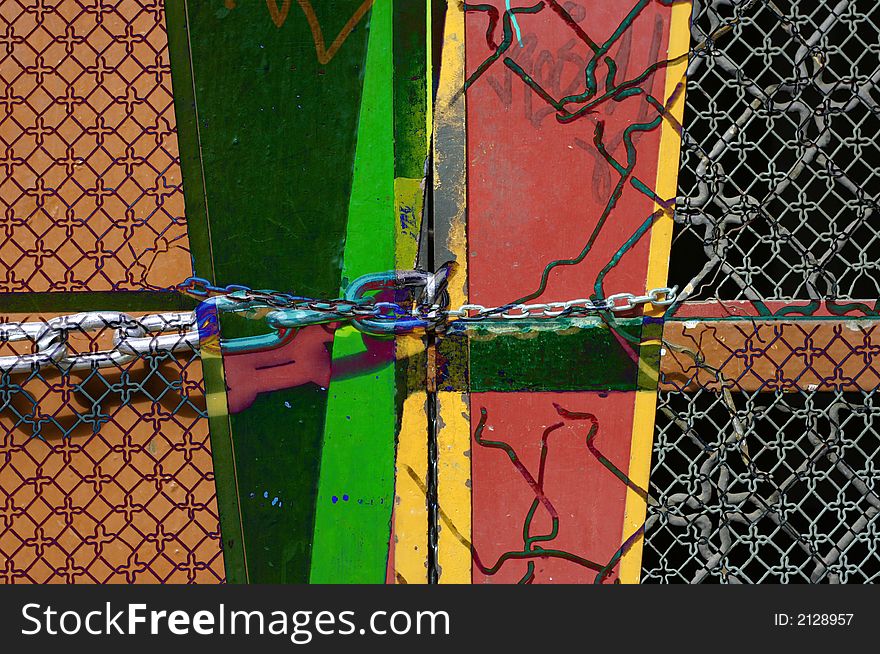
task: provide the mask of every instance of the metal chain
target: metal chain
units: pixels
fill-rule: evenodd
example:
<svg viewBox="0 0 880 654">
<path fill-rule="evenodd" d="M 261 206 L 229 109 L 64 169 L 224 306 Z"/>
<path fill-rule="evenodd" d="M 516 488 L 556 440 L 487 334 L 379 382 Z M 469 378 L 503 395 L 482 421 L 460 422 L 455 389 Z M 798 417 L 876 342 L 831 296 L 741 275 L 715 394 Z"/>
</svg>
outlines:
<svg viewBox="0 0 880 654">
<path fill-rule="evenodd" d="M 198 349 L 200 338 L 195 312 L 170 312 L 134 318 L 119 312 L 96 311 L 53 318 L 44 322 L 0 323 L 0 343 L 31 341 L 37 350 L 31 354 L 0 356 L 0 372 L 25 372 L 52 366 L 71 371 L 121 366 L 146 354 Z M 101 332 L 105 329 L 113 329 L 112 348 L 93 352 L 70 354 L 69 337 L 72 332 L 84 334 Z"/>
<path fill-rule="evenodd" d="M 606 311 L 617 313 L 632 311 L 640 306 L 650 304 L 659 307 L 668 307 L 676 302 L 678 287 L 663 287 L 650 290 L 643 295 L 628 293 L 615 294 L 603 299 L 580 298 L 566 301 L 534 304 L 510 304 L 491 307 L 474 304 L 464 304 L 456 309 L 446 309 L 439 304 L 420 304 L 409 310 L 396 302 L 373 302 L 371 298 L 360 298 L 356 301 L 338 299 L 329 301 L 317 300 L 271 291 L 257 291 L 241 286 L 217 287 L 200 278 L 192 278 L 177 288 L 190 294 L 205 297 L 213 292 L 221 310 L 244 311 L 256 308 L 268 308 L 302 310 L 342 316 L 353 320 L 365 316 L 388 320 L 396 320 L 404 316 L 421 316 L 434 318 L 438 313 L 447 319 L 467 321 L 484 320 L 499 317 L 503 319 L 554 318 L 582 315 Z M 389 279 L 396 279 L 401 273 L 387 273 Z M 429 278 L 432 274 L 412 271 Z M 352 286 L 359 287 L 359 279 Z"/>
<path fill-rule="evenodd" d="M 677 287 L 664 287 L 651 290 L 640 296 L 629 293 L 616 294 L 604 299 L 596 300 L 585 298 L 556 302 L 533 304 L 514 304 L 488 308 L 482 305 L 466 304 L 454 310 L 446 310 L 445 315 L 466 322 L 484 320 L 496 316 L 508 320 L 531 318 L 548 318 L 573 317 L 605 311 L 619 313 L 631 311 L 640 306 L 650 304 L 659 307 L 670 306 L 676 302 Z"/>
<path fill-rule="evenodd" d="M 319 324 L 349 322 L 358 330 L 372 335 L 396 335 L 421 331 L 443 332 L 450 324 L 500 320 L 542 319 L 547 320 L 575 317 L 602 312 L 624 313 L 649 304 L 664 308 L 676 302 L 677 288 L 656 288 L 641 296 L 623 292 L 604 299 L 581 298 L 566 301 L 535 304 L 513 304 L 491 307 L 467 303 L 455 309 L 444 308 L 446 272 L 428 273 L 421 271 L 396 271 L 365 276 L 355 280 L 342 299 L 321 300 L 272 291 L 260 291 L 241 286 L 216 287 L 202 279 L 190 278 L 177 289 L 203 299 L 198 310 L 187 312 L 168 312 L 135 317 L 120 312 L 98 311 L 62 316 L 39 322 L 0 323 L 0 343 L 31 342 L 36 347 L 33 353 L 0 357 L 0 372 L 25 372 L 52 366 L 69 371 L 106 368 L 124 365 L 146 354 L 198 350 L 202 341 L 218 333 L 216 328 L 200 324 L 200 317 L 213 312 L 244 314 L 247 318 L 263 319 L 272 331 L 268 335 L 220 341 L 222 351 L 233 353 L 265 348 L 282 342 L 281 334 L 289 330 Z M 112 348 L 85 353 L 71 354 L 69 340 L 70 333 L 95 334 L 106 329 L 113 329 Z M 368 291 L 415 289 L 423 291 L 410 305 L 376 299 L 364 295 Z"/>
</svg>

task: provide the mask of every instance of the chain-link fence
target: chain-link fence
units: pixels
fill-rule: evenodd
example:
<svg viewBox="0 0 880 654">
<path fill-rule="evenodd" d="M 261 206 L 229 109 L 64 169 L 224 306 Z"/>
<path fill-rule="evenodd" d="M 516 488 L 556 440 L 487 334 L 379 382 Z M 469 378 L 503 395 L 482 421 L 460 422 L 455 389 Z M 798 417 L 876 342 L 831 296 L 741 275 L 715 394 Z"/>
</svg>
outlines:
<svg viewBox="0 0 880 654">
<path fill-rule="evenodd" d="M 681 284 L 691 279 L 690 299 L 815 299 L 876 298 L 880 293 L 880 230 L 872 219 L 877 203 L 880 157 L 877 83 L 880 78 L 880 7 L 872 0 L 694 0 L 691 42 L 707 45 L 693 51 L 690 58 L 681 171 L 670 279 Z"/>
<path fill-rule="evenodd" d="M 49 309 L 73 305 L 64 294 L 73 291 L 139 291 L 169 288 L 191 273 L 163 4 L 141 0 L 121 3 L 39 2 L 11 0 L 0 3 L 0 167 L 5 175 L 0 183 L 0 293 L 55 292 L 17 305 L 44 308 L 43 315 L 14 314 L 6 304 L 0 314 L 0 583 L 217 582 L 225 578 L 199 341 L 191 312 L 134 317 L 108 310 L 61 317 Z M 129 301 L 121 293 L 101 307 L 118 309 Z"/>
<path fill-rule="evenodd" d="M 106 2 L 4 0 L 0 5 L 0 212 L 0 292 L 144 290 L 169 287 L 181 280 L 180 272 L 191 267 L 180 166 L 163 3 L 146 1 Z"/>
<path fill-rule="evenodd" d="M 649 509 L 643 576 L 645 582 L 791 583 L 796 582 L 868 583 L 880 580 L 880 537 L 876 517 L 880 509 L 880 497 L 875 490 L 880 441 L 876 426 L 880 411 L 875 393 L 804 393 L 764 392 L 723 394 L 702 390 L 694 394 L 660 393 L 651 492 L 657 504 Z"/>
<path fill-rule="evenodd" d="M 695 0 L 691 42 L 707 44 L 690 53 L 683 153 L 670 279 L 684 287 L 691 300 L 819 300 L 876 299 L 880 294 L 880 233 L 874 215 L 880 158 L 877 84 L 880 74 L 880 10 L 873 0 L 821 0 L 814 2 L 771 0 Z M 780 328 L 753 325 L 739 338 L 718 338 L 720 328 L 711 327 L 715 344 L 694 340 L 668 356 L 687 354 L 693 361 L 661 379 L 651 479 L 643 565 L 643 582 L 785 582 L 866 583 L 880 579 L 880 537 L 876 520 L 880 503 L 875 487 L 880 450 L 872 325 L 824 331 L 821 344 L 814 337 L 817 327 L 787 326 L 804 338 L 786 340 Z M 717 367 L 707 369 L 701 345 L 720 350 Z M 763 357 L 743 346 L 754 334 Z"/>
<path fill-rule="evenodd" d="M 202 368 L 193 315 L 184 312 L 137 317 L 111 312 L 94 312 L 67 316 L 0 315 L 0 580 L 7 583 L 216 582 L 225 579 Z"/>
</svg>

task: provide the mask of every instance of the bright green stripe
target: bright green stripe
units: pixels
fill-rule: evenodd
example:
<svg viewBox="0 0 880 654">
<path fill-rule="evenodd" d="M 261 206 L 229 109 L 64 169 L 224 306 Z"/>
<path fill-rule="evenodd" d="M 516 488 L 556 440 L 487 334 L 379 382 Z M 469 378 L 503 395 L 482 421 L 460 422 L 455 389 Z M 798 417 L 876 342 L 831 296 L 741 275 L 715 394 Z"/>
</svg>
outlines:
<svg viewBox="0 0 880 654">
<path fill-rule="evenodd" d="M 394 476 L 395 393 L 394 367 L 388 362 L 379 369 L 350 378 L 333 380 L 330 387 L 321 463 L 310 577 L 311 583 L 380 583 L 384 582 L 389 540 Z M 350 280 L 362 274 L 394 267 L 394 189 L 392 57 L 392 2 L 376 3 L 372 14 L 353 183 L 343 265 L 344 279 Z M 349 328 L 338 331 L 332 348 L 335 360 L 366 351 L 360 334 Z"/>
</svg>

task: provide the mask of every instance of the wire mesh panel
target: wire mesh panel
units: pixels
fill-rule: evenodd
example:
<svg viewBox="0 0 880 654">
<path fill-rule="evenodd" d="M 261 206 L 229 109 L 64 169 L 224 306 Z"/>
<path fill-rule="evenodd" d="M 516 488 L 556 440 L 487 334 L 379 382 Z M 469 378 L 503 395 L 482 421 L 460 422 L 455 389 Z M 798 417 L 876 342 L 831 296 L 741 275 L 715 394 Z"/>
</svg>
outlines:
<svg viewBox="0 0 880 654">
<path fill-rule="evenodd" d="M 874 0 L 821 0 L 805 2 L 778 0 L 695 0 L 693 9 L 692 42 L 701 46 L 692 50 L 689 67 L 680 186 L 676 212 L 677 234 L 673 247 L 670 278 L 680 283 L 691 279 L 690 299 L 746 299 L 873 298 L 880 295 L 880 230 L 872 216 L 876 209 L 880 147 L 875 138 L 880 128 L 877 81 L 880 77 L 880 10 Z"/>
<path fill-rule="evenodd" d="M 198 332 L 191 332 L 191 314 L 163 314 L 134 318 L 118 313 L 96 312 L 64 317 L 8 315 L 0 323 L 0 581 L 8 583 L 215 582 L 225 579 L 201 361 L 198 354 Z"/>
<path fill-rule="evenodd" d="M 880 441 L 876 426 L 880 411 L 875 393 L 746 393 L 720 394 L 703 390 L 695 394 L 661 393 L 651 483 L 655 503 L 649 508 L 643 577 L 645 582 L 793 583 L 798 582 L 866 583 L 880 580 L 880 537 L 876 520 L 880 503 L 875 487 Z"/>
<path fill-rule="evenodd" d="M 138 0 L 107 2 L 5 0 L 0 3 L 0 210 L 0 292 L 137 290 L 172 286 L 190 265 L 168 51 L 163 3 Z"/>
<path fill-rule="evenodd" d="M 800 301 L 798 313 L 811 316 L 828 308 L 842 319 L 855 308 L 866 317 L 844 324 L 757 323 L 751 318 L 736 324 L 667 322 L 650 484 L 642 578 L 644 582 L 810 583 L 867 583 L 880 579 L 880 538 L 876 519 L 880 503 L 875 487 L 880 450 L 875 352 L 871 341 L 877 304 L 838 302 L 880 297 L 880 232 L 875 217 L 880 124 L 877 104 L 880 73 L 880 10 L 872 0 L 771 1 L 767 0 L 695 0 L 686 116 L 670 275 L 690 300 L 746 300 L 769 316 L 765 301 Z M 730 315 L 722 301 L 720 315 Z"/>
</svg>

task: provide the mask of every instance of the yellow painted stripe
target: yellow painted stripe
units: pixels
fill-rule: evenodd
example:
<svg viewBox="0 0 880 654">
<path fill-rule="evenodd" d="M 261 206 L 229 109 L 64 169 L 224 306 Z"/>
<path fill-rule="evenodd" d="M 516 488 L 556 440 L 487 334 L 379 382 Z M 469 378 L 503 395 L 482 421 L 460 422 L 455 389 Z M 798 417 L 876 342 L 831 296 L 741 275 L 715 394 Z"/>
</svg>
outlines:
<svg viewBox="0 0 880 654">
<path fill-rule="evenodd" d="M 446 246 L 455 257 L 456 263 L 451 272 L 448 286 L 451 307 L 467 303 L 466 173 L 466 103 L 465 94 L 460 92 L 465 82 L 465 20 L 463 6 L 459 0 L 448 0 L 441 65 L 439 77 L 435 115 L 435 136 L 442 126 L 461 135 L 458 145 L 434 142 L 434 192 L 435 198 L 446 194 L 456 206 L 456 214 L 452 220 Z M 454 173 L 454 177 L 446 177 L 437 164 L 444 159 L 460 160 L 460 167 Z M 449 147 L 460 147 L 461 152 L 449 152 Z"/>
<path fill-rule="evenodd" d="M 408 394 L 403 404 L 396 457 L 394 524 L 394 575 L 396 583 L 427 584 L 428 521 L 424 481 L 427 477 L 428 454 L 427 445 L 427 431 L 428 419 L 426 411 L 427 393 L 421 390 L 406 389 Z M 396 219 L 395 256 L 397 269 L 409 269 L 415 267 L 418 255 L 419 234 L 422 227 L 424 203 L 424 179 L 395 178 L 395 216 L 408 215 L 414 218 L 414 222 L 406 226 Z M 433 120 L 432 91 L 432 61 L 431 0 L 426 0 L 427 31 L 426 80 L 426 108 L 427 146 L 431 144 Z M 412 336 L 403 336 L 395 339 L 395 355 L 398 361 L 411 359 L 424 350 L 425 340 Z"/>
<path fill-rule="evenodd" d="M 637 486 L 648 489 L 657 399 L 656 390 L 641 390 L 636 392 L 631 452 L 628 476 Z M 681 139 L 675 124 L 668 120 L 662 125 L 656 192 L 661 199 L 674 199 L 677 193 L 677 183 L 680 157 Z M 655 223 L 652 229 L 646 288 L 664 287 L 667 281 L 674 221 L 670 207 Z M 674 59 L 688 52 L 690 40 L 689 28 L 692 3 L 686 2 L 672 6 L 668 58 Z M 665 99 L 675 98 L 668 110 L 676 124 L 681 125 L 685 102 L 684 85 L 686 81 L 687 58 L 668 67 L 665 85 Z M 629 538 L 644 525 L 647 507 L 645 501 L 635 492 L 628 488 L 627 494 L 622 542 Z M 622 583 L 640 583 L 643 539 L 639 538 L 621 560 L 620 579 Z M 649 316 L 662 315 L 662 310 L 653 309 L 645 312 Z M 655 211 L 663 208 L 657 205 Z"/>
<path fill-rule="evenodd" d="M 228 399 L 225 390 L 206 393 L 205 397 L 207 413 L 209 417 L 222 417 L 228 415 Z M 215 339 L 215 343 L 207 342 L 200 347 L 200 355 L 203 363 L 209 361 L 216 361 L 215 366 L 217 366 L 220 379 L 225 379 L 225 371 L 223 365 L 223 360 L 219 350 L 219 339 Z"/>
<path fill-rule="evenodd" d="M 438 502 L 440 510 L 440 520 L 438 542 L 438 562 L 440 570 L 439 582 L 443 584 L 470 584 L 472 580 L 471 533 L 471 439 L 468 395 L 459 393 L 442 391 L 438 393 L 438 401 L 441 426 L 438 431 Z"/>
<path fill-rule="evenodd" d="M 426 391 L 406 387 L 397 442 L 395 477 L 395 505 L 393 511 L 393 576 L 396 583 L 427 584 L 428 523 L 425 492 L 413 478 L 426 478 L 428 464 Z M 418 252 L 418 236 L 421 225 L 424 196 L 423 189 L 424 179 L 396 178 L 394 186 L 396 216 L 406 215 L 411 220 L 405 225 L 396 219 L 395 250 L 396 268 L 409 270 L 415 266 Z M 413 357 L 424 350 L 425 343 L 422 338 L 412 335 L 405 335 L 395 338 L 395 357 L 406 367 L 413 365 Z"/>
<path fill-rule="evenodd" d="M 394 570 L 397 583 L 418 584 L 427 584 L 427 554 L 428 550 L 426 494 L 420 481 L 427 477 L 426 402 L 428 397 L 424 391 L 415 391 L 404 400 L 397 452 L 394 518 Z"/>
<path fill-rule="evenodd" d="M 680 161 L 681 138 L 675 125 L 666 120 L 662 125 L 656 191 L 657 196 L 664 199 L 674 199 L 677 193 L 677 184 Z M 663 287 L 667 280 L 673 229 L 673 210 L 671 206 L 655 223 L 651 231 L 651 243 L 647 276 L 647 288 Z M 689 51 L 691 3 L 673 4 L 671 11 L 670 41 L 668 58 L 672 60 L 685 54 Z M 685 102 L 684 86 L 686 81 L 687 58 L 683 57 L 679 62 L 668 67 L 665 84 L 665 99 L 674 98 L 674 102 L 666 108 L 678 126 L 682 124 Z M 656 205 L 655 210 L 661 209 L 661 205 Z M 654 315 L 663 315 L 661 311 Z"/>
</svg>

